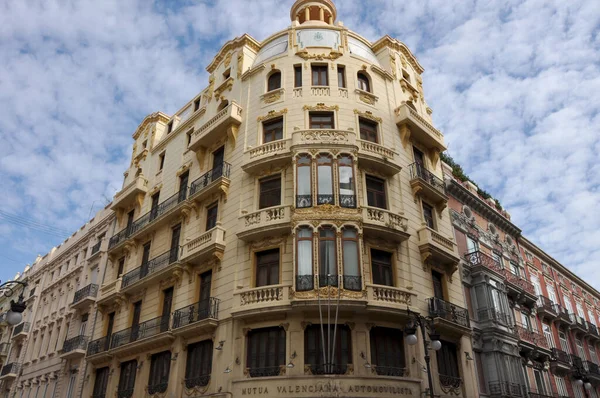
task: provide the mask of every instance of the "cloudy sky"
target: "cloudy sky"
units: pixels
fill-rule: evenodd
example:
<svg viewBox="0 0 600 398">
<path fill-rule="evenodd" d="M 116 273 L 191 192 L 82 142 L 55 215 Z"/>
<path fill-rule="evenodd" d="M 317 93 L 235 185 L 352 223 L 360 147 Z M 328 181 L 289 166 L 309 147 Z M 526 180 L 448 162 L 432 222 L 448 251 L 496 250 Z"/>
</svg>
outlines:
<svg viewBox="0 0 600 398">
<path fill-rule="evenodd" d="M 73 231 L 110 200 L 121 185 L 131 148 L 131 134 L 145 115 L 159 110 L 171 114 L 207 85 L 206 66 L 224 41 L 247 32 L 259 40 L 289 25 L 289 9 L 293 0 L 162 1 L 132 0 L 25 0 L 0 2 L 0 183 L 3 195 L 0 210 L 0 280 L 5 280 L 64 239 L 66 231 Z M 450 153 L 481 186 L 500 200 L 524 234 L 600 290 L 600 211 L 600 128 L 600 8 L 594 0 L 461 1 L 337 0 L 339 21 L 373 41 L 387 33 L 408 44 L 426 70 L 423 76 L 426 98 L 434 111 L 434 122 L 445 134 Z"/>
</svg>

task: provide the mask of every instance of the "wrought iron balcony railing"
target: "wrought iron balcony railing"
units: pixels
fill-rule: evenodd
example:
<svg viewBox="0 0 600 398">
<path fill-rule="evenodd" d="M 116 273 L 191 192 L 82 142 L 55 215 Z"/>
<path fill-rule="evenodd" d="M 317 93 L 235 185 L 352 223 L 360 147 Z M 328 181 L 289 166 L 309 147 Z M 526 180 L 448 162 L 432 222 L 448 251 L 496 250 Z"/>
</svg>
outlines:
<svg viewBox="0 0 600 398">
<path fill-rule="evenodd" d="M 133 387 L 132 389 L 122 389 L 117 391 L 117 398 L 129 398 L 133 397 L 134 391 Z"/>
<path fill-rule="evenodd" d="M 425 168 L 422 164 L 416 162 L 410 165 L 409 165 L 411 180 L 417 179 L 417 178 L 424 181 L 437 191 L 444 195 L 446 194 L 445 186 L 443 180 L 436 176 L 431 172 Z"/>
<path fill-rule="evenodd" d="M 347 373 L 348 368 L 348 364 L 310 364 L 309 367 L 311 374 L 316 375 L 342 375 Z"/>
<path fill-rule="evenodd" d="M 586 321 L 584 318 L 575 313 L 571 313 L 571 318 L 575 325 L 577 325 L 579 328 L 587 330 L 587 326 Z"/>
<path fill-rule="evenodd" d="M 531 390 L 528 391 L 529 397 L 530 398 L 556 398 L 559 396 L 551 393 L 542 392 L 538 392 Z"/>
<path fill-rule="evenodd" d="M 193 182 L 190 187 L 190 191 L 189 195 L 190 197 L 201 191 L 210 185 L 213 181 L 217 180 L 222 177 L 230 178 L 230 169 L 231 167 L 229 163 L 223 162 L 222 165 L 217 166 L 200 177 Z"/>
<path fill-rule="evenodd" d="M 127 329 L 117 332 L 112 335 L 111 345 L 110 348 L 114 349 L 130 343 L 154 336 L 169 330 L 169 316 L 162 316 L 149 320 Z"/>
<path fill-rule="evenodd" d="M 205 375 L 201 375 L 196 377 L 185 379 L 184 382 L 187 389 L 192 389 L 195 387 L 202 387 L 207 386 L 210 381 L 211 374 L 207 374 Z"/>
<path fill-rule="evenodd" d="M 516 333 L 520 340 L 529 342 L 531 344 L 547 349 L 548 345 L 547 341 L 545 337 L 539 333 L 529 329 L 522 325 L 516 324 L 515 327 Z"/>
<path fill-rule="evenodd" d="M 438 317 L 467 328 L 470 328 L 470 323 L 468 311 L 466 309 L 438 298 L 432 298 L 434 297 L 428 299 L 429 314 L 433 317 Z"/>
<path fill-rule="evenodd" d="M 207 319 L 218 319 L 218 312 L 220 300 L 212 297 L 210 298 L 175 311 L 173 318 L 173 329 L 176 329 L 185 326 Z"/>
<path fill-rule="evenodd" d="M 296 208 L 305 208 L 312 207 L 312 195 L 308 194 L 309 195 L 296 195 Z"/>
<path fill-rule="evenodd" d="M 343 280 L 343 285 L 344 289 L 348 290 L 357 291 L 361 291 L 362 289 L 362 280 L 361 276 L 352 276 L 344 275 L 342 276 Z"/>
<path fill-rule="evenodd" d="M 600 337 L 597 326 L 594 324 L 588 321 L 586 321 L 588 332 L 589 330 L 589 333 L 597 337 Z"/>
<path fill-rule="evenodd" d="M 570 354 L 569 356 L 571 364 L 579 371 L 582 372 L 587 373 L 587 366 L 584 366 L 584 362 L 581 357 L 578 356 L 573 354 Z"/>
<path fill-rule="evenodd" d="M 552 313 L 556 313 L 555 305 L 552 300 L 544 296 L 540 295 L 538 299 L 538 303 L 537 307 L 545 310 Z"/>
<path fill-rule="evenodd" d="M 92 246 L 91 250 L 91 254 L 92 256 L 97 253 L 99 252 L 101 245 L 102 241 L 100 240 L 93 246 Z"/>
<path fill-rule="evenodd" d="M 79 290 L 75 293 L 74 298 L 72 303 L 75 304 L 87 297 L 97 297 L 99 286 L 95 284 L 90 284 Z"/>
<path fill-rule="evenodd" d="M 556 303 L 554 306 L 555 311 L 558 315 L 559 319 L 566 322 L 571 323 L 572 321 L 571 317 L 567 309 Z"/>
<path fill-rule="evenodd" d="M 147 391 L 149 395 L 160 394 L 162 394 L 166 392 L 168 387 L 168 382 L 164 383 L 149 384 L 147 387 Z"/>
<path fill-rule="evenodd" d="M 586 366 L 589 373 L 598 376 L 600 376 L 600 367 L 596 363 L 589 361 L 585 361 L 585 366 Z"/>
<path fill-rule="evenodd" d="M 467 253 L 464 255 L 466 263 L 473 267 L 481 266 L 500 274 L 502 273 L 502 269 L 499 263 L 492 257 L 480 251 L 474 251 Z"/>
<path fill-rule="evenodd" d="M 19 371 L 21 367 L 22 366 L 18 363 L 11 363 L 2 367 L 2 369 L 0 373 L 0 377 L 5 376 L 9 374 L 18 374 Z"/>
<path fill-rule="evenodd" d="M 87 347 L 87 356 L 90 356 L 98 354 L 102 352 L 105 352 L 109 350 L 111 337 L 110 336 L 106 336 L 99 339 L 89 342 L 88 346 Z"/>
<path fill-rule="evenodd" d="M 296 278 L 296 291 L 309 291 L 314 289 L 314 276 L 312 275 L 297 275 Z"/>
<path fill-rule="evenodd" d="M 13 331 L 13 336 L 15 336 L 21 333 L 28 333 L 30 329 L 30 323 L 26 322 L 22 322 L 16 326 L 15 327 Z"/>
<path fill-rule="evenodd" d="M 525 391 L 524 387 L 517 383 L 505 381 L 493 381 L 488 384 L 490 396 L 507 397 L 525 397 Z"/>
<path fill-rule="evenodd" d="M 459 377 L 451 376 L 447 375 L 439 374 L 439 381 L 442 388 L 449 389 L 454 392 L 458 392 L 458 390 L 461 386 L 463 380 Z M 452 395 L 456 395 L 458 394 L 454 394 Z"/>
<path fill-rule="evenodd" d="M 248 372 L 251 378 L 252 377 L 266 377 L 277 376 L 281 375 L 282 371 L 282 366 L 273 366 L 271 367 L 249 368 L 248 367 Z"/>
<path fill-rule="evenodd" d="M 552 348 L 551 351 L 551 361 L 558 362 L 569 365 L 571 364 L 569 356 L 569 354 L 557 348 Z"/>
<path fill-rule="evenodd" d="M 375 369 L 377 375 L 388 376 L 403 377 L 407 375 L 408 373 L 406 368 L 395 367 L 372 365 Z"/>
<path fill-rule="evenodd" d="M 62 352 L 63 354 L 71 352 L 79 349 L 82 350 L 86 350 L 89 339 L 88 337 L 81 335 L 67 340 L 66 339 L 63 345 Z"/>
<path fill-rule="evenodd" d="M 146 263 L 124 275 L 122 279 L 122 284 L 121 288 L 125 288 L 139 281 L 152 274 L 165 268 L 169 265 L 177 261 L 179 256 L 180 247 L 176 246 L 170 250 L 150 260 Z"/>
</svg>

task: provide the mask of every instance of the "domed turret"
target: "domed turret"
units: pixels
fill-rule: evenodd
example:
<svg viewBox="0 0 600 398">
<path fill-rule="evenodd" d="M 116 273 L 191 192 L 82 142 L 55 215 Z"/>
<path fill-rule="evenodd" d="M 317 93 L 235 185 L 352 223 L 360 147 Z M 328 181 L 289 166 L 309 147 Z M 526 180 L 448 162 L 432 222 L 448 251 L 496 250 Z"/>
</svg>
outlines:
<svg viewBox="0 0 600 398">
<path fill-rule="evenodd" d="M 326 24 L 333 25 L 336 19 L 337 11 L 334 3 L 330 0 L 296 0 L 291 9 L 290 16 L 292 21 L 296 21 L 300 24 L 308 23 L 315 24 Z"/>
</svg>

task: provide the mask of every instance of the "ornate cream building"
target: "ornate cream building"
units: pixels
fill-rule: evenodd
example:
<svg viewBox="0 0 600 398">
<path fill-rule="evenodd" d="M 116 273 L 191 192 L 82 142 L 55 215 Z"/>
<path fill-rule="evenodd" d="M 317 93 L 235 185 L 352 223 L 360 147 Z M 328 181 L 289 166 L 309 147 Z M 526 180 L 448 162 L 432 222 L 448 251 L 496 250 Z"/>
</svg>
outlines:
<svg viewBox="0 0 600 398">
<path fill-rule="evenodd" d="M 42 257 L 38 256 L 37 260 L 22 276 L 28 284 L 25 294 L 27 308 L 23 316 L 23 321 L 10 330 L 10 345 L 9 358 L 0 372 L 1 397 L 38 398 L 69 398 L 80 397 L 82 389 L 86 382 L 84 378 L 86 366 L 85 354 L 97 316 L 95 303 L 108 258 L 107 251 L 109 237 L 114 230 L 114 212 L 107 207 L 99 212 L 87 223 L 61 244 Z"/>
<path fill-rule="evenodd" d="M 118 397 L 269 396 L 419 397 L 428 387 L 423 344 L 405 345 L 404 328 L 410 324 L 409 310 L 431 318 L 443 347 L 430 353 L 435 396 L 476 396 L 469 321 L 457 267 L 460 259 L 453 236 L 439 157 L 445 147 L 442 134 L 433 126 L 422 88 L 422 66 L 403 43 L 386 35 L 373 44 L 336 21 L 336 7 L 331 0 L 297 0 L 290 9 L 291 27 L 260 42 L 245 34 L 226 43 L 208 66 L 210 84 L 172 116 L 157 112 L 146 117 L 135 132 L 131 164 L 112 204 L 118 225 L 108 245 L 109 265 L 96 303 L 100 311 L 87 352 L 88 367 L 84 377 L 82 397 Z"/>
</svg>

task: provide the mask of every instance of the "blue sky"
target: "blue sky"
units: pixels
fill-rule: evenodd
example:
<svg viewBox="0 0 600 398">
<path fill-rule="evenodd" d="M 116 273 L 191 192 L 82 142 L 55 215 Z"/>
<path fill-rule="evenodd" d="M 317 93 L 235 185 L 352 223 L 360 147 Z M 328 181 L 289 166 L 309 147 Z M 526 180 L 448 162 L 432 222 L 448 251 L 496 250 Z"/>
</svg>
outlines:
<svg viewBox="0 0 600 398">
<path fill-rule="evenodd" d="M 424 89 L 436 126 L 444 132 L 450 153 L 473 179 L 500 200 L 524 234 L 596 287 L 600 289 L 600 228 L 600 178 L 600 9 L 595 1 L 459 1 L 336 0 L 339 21 L 373 41 L 387 33 L 408 44 L 424 67 Z M 225 41 L 246 32 L 260 40 L 289 25 L 290 0 L 255 0 L 153 2 L 144 1 L 32 0 L 0 2 L 0 183 L 3 188 L 2 211 L 61 230 L 75 231 L 122 186 L 122 174 L 128 165 L 132 133 L 145 115 L 159 110 L 171 114 L 207 85 L 206 65 Z M 0 217 L 0 280 L 5 280 L 62 241 L 59 236 L 41 233 Z"/>
</svg>

